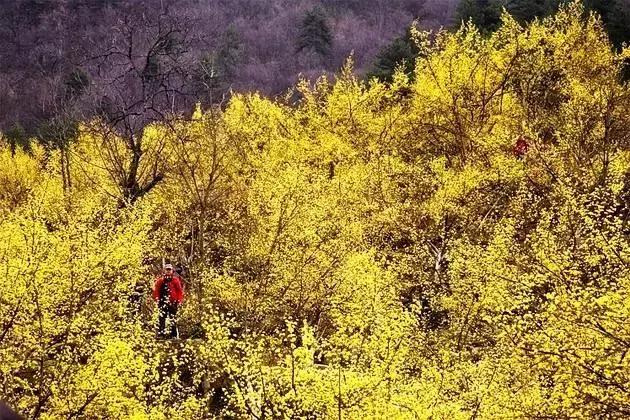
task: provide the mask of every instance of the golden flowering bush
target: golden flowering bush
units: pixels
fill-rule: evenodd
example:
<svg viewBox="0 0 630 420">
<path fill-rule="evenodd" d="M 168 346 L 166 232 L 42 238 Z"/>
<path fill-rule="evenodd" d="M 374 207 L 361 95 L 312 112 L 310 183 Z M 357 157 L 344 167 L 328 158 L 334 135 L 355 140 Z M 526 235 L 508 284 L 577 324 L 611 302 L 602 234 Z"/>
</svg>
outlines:
<svg viewBox="0 0 630 420">
<path fill-rule="evenodd" d="M 87 122 L 70 148 L 69 183 L 61 183 L 56 152 L 2 150 L 0 228 L 0 268 L 7 279 L 0 295 L 0 396 L 31 418 L 579 418 L 624 418 L 630 416 L 630 288 L 628 225 L 630 214 L 629 90 L 620 77 L 628 52 L 614 53 L 598 20 L 573 2 L 556 15 L 523 27 L 506 14 L 501 28 L 489 37 L 468 26 L 455 33 L 412 33 L 421 50 L 413 81 L 399 72 L 391 84 L 358 81 L 349 62 L 335 80 L 302 81 L 288 99 L 269 100 L 257 94 L 235 95 L 224 110 L 196 110 L 190 119 L 180 118 L 144 129 L 141 153 L 130 154 L 120 138 L 95 129 L 100 122 Z M 155 341 L 149 303 L 144 301 L 162 256 L 186 266 L 186 299 L 179 318 L 183 341 Z M 134 186 L 125 182 L 135 166 Z"/>
</svg>

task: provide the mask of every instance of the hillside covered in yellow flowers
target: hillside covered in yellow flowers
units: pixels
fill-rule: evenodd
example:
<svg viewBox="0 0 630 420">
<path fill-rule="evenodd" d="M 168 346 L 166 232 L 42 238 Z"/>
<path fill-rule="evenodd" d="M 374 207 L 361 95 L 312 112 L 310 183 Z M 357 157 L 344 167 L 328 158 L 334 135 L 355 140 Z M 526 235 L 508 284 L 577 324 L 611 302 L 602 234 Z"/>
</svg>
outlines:
<svg viewBox="0 0 630 420">
<path fill-rule="evenodd" d="M 237 95 L 221 109 L 197 109 L 190 118 L 175 115 L 143 127 L 140 135 L 113 129 L 99 119 L 82 122 L 72 141 L 58 147 L 3 145 L 0 156 L 0 397 L 28 419 L 204 419 L 208 418 L 397 419 L 621 419 L 630 417 L 630 90 L 622 74 L 630 53 L 613 49 L 598 19 L 573 3 L 551 17 L 522 26 L 505 14 L 500 30 L 487 36 L 470 26 L 453 33 L 428 34 L 411 30 L 420 52 L 412 78 L 400 71 L 391 84 L 356 80 L 350 60 L 335 80 L 303 81 L 286 98 L 268 99 L 254 93 Z M 186 267 L 185 298 L 180 315 L 181 340 L 157 341 L 151 287 L 164 259 Z"/>
</svg>

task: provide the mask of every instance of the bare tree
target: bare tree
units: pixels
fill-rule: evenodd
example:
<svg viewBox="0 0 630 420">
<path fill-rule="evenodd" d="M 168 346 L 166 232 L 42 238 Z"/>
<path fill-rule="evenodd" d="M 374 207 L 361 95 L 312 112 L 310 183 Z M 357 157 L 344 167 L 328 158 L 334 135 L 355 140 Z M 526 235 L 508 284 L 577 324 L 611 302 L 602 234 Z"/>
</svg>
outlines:
<svg viewBox="0 0 630 420">
<path fill-rule="evenodd" d="M 93 125 L 96 136 L 109 153 L 109 159 L 113 160 L 110 173 L 121 190 L 123 203 L 132 203 L 152 189 L 164 176 L 163 165 L 159 157 L 161 146 L 157 144 L 148 149 L 143 142 L 143 131 L 151 124 L 160 122 L 167 126 L 177 111 L 191 105 L 194 96 L 188 91 L 191 74 L 190 41 L 188 30 L 190 26 L 186 18 L 171 16 L 161 11 L 152 16 L 143 11 L 130 13 L 120 20 L 111 30 L 111 42 L 98 54 L 90 57 L 88 64 L 97 81 L 92 93 L 97 103 L 96 112 L 101 122 Z M 125 147 L 121 148 L 116 145 L 122 138 Z M 151 165 L 142 165 L 143 160 L 151 161 Z"/>
</svg>

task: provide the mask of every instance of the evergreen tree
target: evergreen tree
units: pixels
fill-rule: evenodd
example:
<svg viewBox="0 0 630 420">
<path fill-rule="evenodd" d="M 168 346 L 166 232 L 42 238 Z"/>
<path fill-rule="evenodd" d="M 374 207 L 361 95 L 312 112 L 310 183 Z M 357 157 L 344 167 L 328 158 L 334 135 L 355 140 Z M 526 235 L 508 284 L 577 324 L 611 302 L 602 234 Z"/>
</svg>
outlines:
<svg viewBox="0 0 630 420">
<path fill-rule="evenodd" d="M 12 155 L 14 155 L 18 147 L 20 147 L 24 150 L 30 150 L 30 142 L 27 134 L 23 127 L 19 123 L 15 123 L 13 126 L 4 132 L 4 138 L 6 139 L 11 151 Z M 1 133 L 0 134 L 0 138 L 2 138 Z"/>
<path fill-rule="evenodd" d="M 237 67 L 242 60 L 243 56 L 243 43 L 239 34 L 234 27 L 230 26 L 223 36 L 218 49 L 206 55 L 201 59 L 200 66 L 200 76 L 201 82 L 210 94 L 212 103 L 214 95 L 226 90 L 236 73 Z"/>
<path fill-rule="evenodd" d="M 521 23 L 526 23 L 537 17 L 544 17 L 554 12 L 557 8 L 561 0 L 509 0 L 506 5 L 506 10 Z"/>
<path fill-rule="evenodd" d="M 405 35 L 397 38 L 390 44 L 381 49 L 371 70 L 368 72 L 367 77 L 371 78 L 375 77 L 382 81 L 391 82 L 394 73 L 397 68 L 402 66 L 404 72 L 409 76 L 413 76 L 415 61 L 419 54 L 419 50 L 411 37 L 409 29 Z"/>
<path fill-rule="evenodd" d="M 535 18 L 545 17 L 556 12 L 561 4 L 566 4 L 568 0 L 462 0 L 457 8 L 458 23 L 471 21 L 484 32 L 493 32 L 499 27 L 502 10 L 504 8 L 521 23 L 526 23 L 531 21 Z M 585 12 L 593 11 L 601 16 L 611 40 L 615 48 L 620 48 L 624 42 L 630 41 L 630 0 L 582 0 Z"/>
<path fill-rule="evenodd" d="M 491 32 L 497 29 L 500 26 L 502 9 L 505 6 L 504 1 L 500 0 L 462 0 L 459 4 L 457 10 L 458 23 L 471 21 L 482 30 Z"/>
<path fill-rule="evenodd" d="M 234 75 L 238 65 L 241 61 L 243 57 L 243 48 L 244 48 L 242 40 L 239 34 L 233 26 L 230 26 L 225 33 L 220 47 L 217 52 L 217 59 L 223 72 L 226 77 L 230 77 Z"/>
<path fill-rule="evenodd" d="M 308 50 L 312 50 L 321 56 L 325 56 L 329 54 L 333 39 L 332 32 L 327 22 L 325 12 L 320 8 L 316 7 L 306 13 L 300 25 L 300 31 L 297 43 L 297 51 Z"/>
</svg>

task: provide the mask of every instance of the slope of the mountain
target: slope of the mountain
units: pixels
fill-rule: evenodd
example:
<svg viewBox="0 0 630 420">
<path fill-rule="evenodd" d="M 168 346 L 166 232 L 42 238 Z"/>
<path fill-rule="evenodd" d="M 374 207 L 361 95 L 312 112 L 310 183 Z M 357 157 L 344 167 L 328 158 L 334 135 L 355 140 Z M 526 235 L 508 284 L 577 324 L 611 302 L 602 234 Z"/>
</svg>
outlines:
<svg viewBox="0 0 630 420">
<path fill-rule="evenodd" d="M 218 102 L 229 90 L 244 91 L 258 90 L 266 94 L 282 93 L 302 75 L 312 78 L 324 72 L 336 71 L 349 55 L 353 55 L 357 70 L 364 71 L 370 66 L 380 49 L 402 34 L 407 26 L 416 18 L 427 28 L 448 24 L 455 11 L 457 0 L 206 0 L 18 0 L 0 3 L 0 129 L 8 131 L 18 123 L 31 132 L 49 119 L 65 112 L 68 92 L 83 94 L 83 89 L 76 89 L 77 76 L 87 87 L 96 85 L 100 101 L 105 95 L 100 85 L 104 79 L 115 80 L 117 90 L 132 90 L 119 75 L 112 76 L 111 67 L 120 66 L 110 62 L 122 50 L 126 50 L 130 41 L 134 45 L 133 58 L 138 68 L 148 66 L 148 52 L 159 30 L 158 25 L 172 25 L 173 39 L 183 44 L 178 58 L 185 58 L 185 65 L 179 67 L 178 75 L 185 79 L 188 91 L 174 108 L 188 109 L 196 100 Z M 322 32 L 330 35 L 325 51 L 310 47 L 318 43 Z M 86 113 L 96 100 L 93 96 L 77 106 Z M 307 20 L 314 13 L 321 17 L 317 22 Z"/>
</svg>

